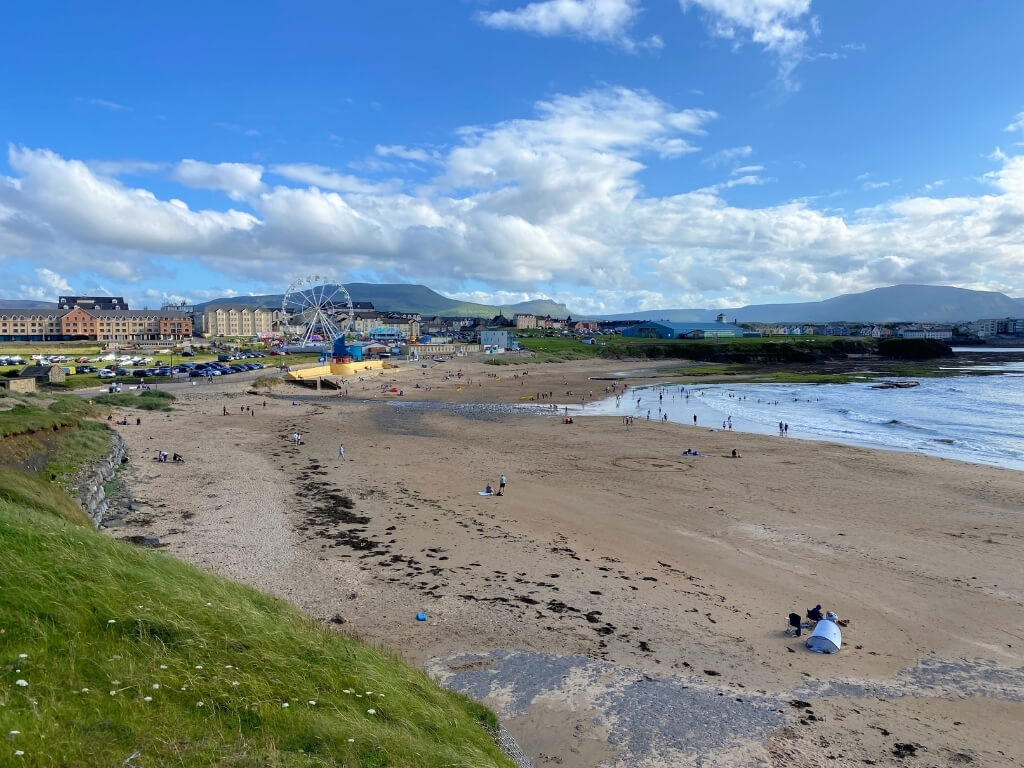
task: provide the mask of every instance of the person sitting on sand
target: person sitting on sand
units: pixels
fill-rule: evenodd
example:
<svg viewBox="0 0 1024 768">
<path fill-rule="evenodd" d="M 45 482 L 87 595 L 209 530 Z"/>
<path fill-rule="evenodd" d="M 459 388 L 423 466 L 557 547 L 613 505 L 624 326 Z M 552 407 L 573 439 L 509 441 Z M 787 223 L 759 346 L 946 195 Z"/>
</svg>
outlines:
<svg viewBox="0 0 1024 768">
<path fill-rule="evenodd" d="M 733 458 L 742 458 L 742 456 L 736 449 L 732 449 L 731 456 Z"/>
<path fill-rule="evenodd" d="M 184 459 L 182 455 L 178 453 L 174 453 L 172 459 L 174 463 L 184 463 Z"/>
<path fill-rule="evenodd" d="M 485 488 L 485 494 L 489 495 L 493 494 L 493 490 L 491 485 L 488 483 Z"/>
<path fill-rule="evenodd" d="M 809 620 L 816 622 L 821 621 L 824 617 L 821 608 L 820 603 L 813 608 L 808 610 L 806 615 Z"/>
</svg>

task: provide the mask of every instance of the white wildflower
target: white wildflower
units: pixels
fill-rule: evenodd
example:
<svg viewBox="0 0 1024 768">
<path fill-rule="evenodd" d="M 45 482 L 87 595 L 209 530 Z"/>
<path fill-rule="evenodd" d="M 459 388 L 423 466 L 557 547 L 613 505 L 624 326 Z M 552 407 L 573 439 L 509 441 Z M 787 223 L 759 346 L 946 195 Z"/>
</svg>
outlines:
<svg viewBox="0 0 1024 768">
<path fill-rule="evenodd" d="M 167 665 L 162 664 L 158 666 L 160 667 L 158 668 L 162 669 L 166 669 L 168 668 Z"/>
<path fill-rule="evenodd" d="M 343 689 L 343 693 L 347 694 L 351 694 L 353 691 L 350 689 Z"/>
<path fill-rule="evenodd" d="M 232 669 L 233 667 L 234 666 L 229 664 L 224 666 L 226 667 L 224 668 L 228 669 Z"/>
<path fill-rule="evenodd" d="M 111 680 L 111 684 L 116 686 L 121 684 L 121 681 L 115 680 L 113 680 L 112 682 Z"/>
<path fill-rule="evenodd" d="M 308 704 L 314 706 L 316 705 L 316 701 L 314 700 L 310 700 L 309 699 Z"/>
<path fill-rule="evenodd" d="M 372 695 L 373 693 L 373 691 L 365 691 L 366 695 Z"/>
<path fill-rule="evenodd" d="M 110 696 L 115 696 L 117 695 L 117 691 L 115 690 L 111 690 L 109 693 Z"/>
<path fill-rule="evenodd" d="M 356 697 L 361 698 L 362 698 L 362 694 L 356 694 Z"/>
<path fill-rule="evenodd" d="M 22 756 L 25 754 L 23 750 L 15 750 L 14 753 L 15 756 Z"/>
<path fill-rule="evenodd" d="M 91 689 L 87 688 L 82 688 L 81 691 L 83 693 L 89 693 Z"/>
<path fill-rule="evenodd" d="M 144 698 L 143 696 L 143 701 L 147 702 L 151 702 L 153 700 L 151 696 L 145 696 Z"/>
<path fill-rule="evenodd" d="M 290 706 L 288 702 L 283 702 L 282 704 L 282 708 L 287 708 Z"/>
<path fill-rule="evenodd" d="M 20 735 L 21 732 L 17 730 L 12 730 L 8 732 L 8 736 L 11 736 Z"/>
<path fill-rule="evenodd" d="M 236 687 L 239 686 L 239 682 L 237 681 L 232 681 L 231 685 Z"/>
<path fill-rule="evenodd" d="M 26 687 L 30 684 L 24 679 L 19 679 L 14 683 L 18 686 L 22 687 Z"/>
<path fill-rule="evenodd" d="M 116 623 L 116 620 L 114 619 L 110 619 L 106 622 L 109 624 L 107 625 Z"/>
<path fill-rule="evenodd" d="M 203 701 L 199 701 L 196 706 L 198 707 L 202 707 L 204 706 L 204 702 Z"/>
<path fill-rule="evenodd" d="M 203 666 L 201 665 L 197 665 L 196 664 L 195 669 L 203 669 Z"/>
<path fill-rule="evenodd" d="M 157 690 L 160 688 L 160 684 L 159 683 L 155 683 L 151 685 L 152 689 Z"/>
<path fill-rule="evenodd" d="M 367 711 L 368 714 L 372 715 L 376 714 L 376 710 L 372 708 L 371 708 L 367 710 Z"/>
<path fill-rule="evenodd" d="M 26 659 L 28 658 L 28 654 L 24 653 L 22 653 L 18 655 L 19 660 L 20 659 Z"/>
<path fill-rule="evenodd" d="M 353 738 L 349 738 L 348 741 L 350 743 L 354 743 L 355 741 L 355 739 Z"/>
<path fill-rule="evenodd" d="M 212 602 L 207 602 L 206 605 L 208 607 L 212 607 Z"/>
</svg>

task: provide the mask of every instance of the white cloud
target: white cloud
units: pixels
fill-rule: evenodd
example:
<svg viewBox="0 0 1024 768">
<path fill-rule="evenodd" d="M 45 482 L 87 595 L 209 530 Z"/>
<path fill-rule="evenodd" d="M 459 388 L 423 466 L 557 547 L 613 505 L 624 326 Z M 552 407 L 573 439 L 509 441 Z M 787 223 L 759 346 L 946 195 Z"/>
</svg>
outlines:
<svg viewBox="0 0 1024 768">
<path fill-rule="evenodd" d="M 142 175 L 149 175 L 163 171 L 169 166 L 165 163 L 130 159 L 124 160 L 95 160 L 87 162 L 88 167 L 95 173 L 103 176 Z"/>
<path fill-rule="evenodd" d="M 817 22 L 815 18 L 805 19 L 810 10 L 811 0 L 679 0 L 684 11 L 697 7 L 704 11 L 713 35 L 741 44 L 748 41 L 761 45 L 777 58 L 779 80 L 788 88 L 798 87 L 793 78 L 793 72 L 806 55 L 806 45 L 809 37 L 817 33 Z"/>
<path fill-rule="evenodd" d="M 269 172 L 304 186 L 263 186 L 258 166 L 227 174 L 223 163 L 193 167 L 196 182 L 231 195 L 248 189 L 251 213 L 196 208 L 98 174 L 84 163 L 43 149 L 10 148 L 11 177 L 0 175 L 0 260 L 30 259 L 59 275 L 74 275 L 81 286 L 108 279 L 120 286 L 164 270 L 169 291 L 186 294 L 191 286 L 175 284 L 173 258 L 194 260 L 226 285 L 245 279 L 274 286 L 298 271 L 325 269 L 340 276 L 421 282 L 449 292 L 588 298 L 578 306 L 624 312 L 632 304 L 726 306 L 783 295 L 811 299 L 898 282 L 940 282 L 1024 294 L 1021 244 L 1024 240 L 1024 156 L 998 156 L 981 195 L 956 197 L 904 196 L 852 214 L 816 207 L 812 198 L 765 206 L 732 205 L 723 195 L 731 187 L 766 183 L 757 166 L 728 163 L 727 181 L 701 190 L 688 180 L 691 160 L 677 160 L 679 185 L 671 194 L 651 195 L 640 181 L 645 164 L 709 128 L 715 113 L 679 109 L 643 91 L 606 87 L 576 95 L 559 95 L 535 105 L 534 115 L 458 130 L 449 149 L 436 155 L 437 177 L 424 183 L 387 186 L 311 164 L 274 165 Z M 859 182 L 883 183 L 870 175 Z"/>
<path fill-rule="evenodd" d="M 1005 131 L 1009 132 L 1024 131 L 1024 111 L 1018 113 L 1013 121 L 1005 127 Z"/>
<path fill-rule="evenodd" d="M 219 190 L 225 192 L 234 200 L 242 200 L 260 192 L 263 188 L 262 178 L 263 167 L 259 165 L 226 162 L 213 164 L 186 158 L 174 168 L 171 175 L 177 181 L 189 187 Z"/>
<path fill-rule="evenodd" d="M 103 108 L 112 111 L 131 111 L 131 107 L 119 103 L 104 99 L 95 98 L 91 98 L 87 100 L 89 104 Z"/>
<path fill-rule="evenodd" d="M 0 185 L 0 207 L 8 206 L 18 213 L 19 221 L 54 239 L 59 237 L 113 249 L 142 250 L 161 253 L 213 252 L 222 247 L 226 239 L 252 230 L 259 222 L 251 215 L 235 211 L 192 211 L 183 201 L 161 201 L 149 190 L 126 187 L 114 180 L 97 176 L 81 161 L 67 160 L 48 150 L 35 150 L 12 146 L 8 149 L 10 166 L 19 176 Z M 93 264 L 94 268 L 116 268 L 114 264 Z"/>
<path fill-rule="evenodd" d="M 753 153 L 753 148 L 749 146 L 739 146 L 721 150 L 709 156 L 703 160 L 704 163 L 713 167 L 717 167 L 731 164 L 743 158 L 749 157 Z"/>
<path fill-rule="evenodd" d="M 899 183 L 901 179 L 895 179 L 893 180 L 882 180 L 876 181 L 864 180 L 862 184 L 862 189 L 866 191 L 872 191 L 889 187 Z"/>
<path fill-rule="evenodd" d="M 329 168 L 320 165 L 303 163 L 292 163 L 290 164 L 277 164 L 270 167 L 269 171 L 274 174 L 290 180 L 324 189 L 345 192 L 364 194 L 370 194 L 395 189 L 395 184 L 384 184 L 369 182 L 349 174 L 343 174 Z"/>
<path fill-rule="evenodd" d="M 661 48 L 663 44 L 661 38 L 656 35 L 640 43 L 632 39 L 629 32 L 640 11 L 639 0 L 541 0 L 511 11 L 480 12 L 479 17 L 482 23 L 493 28 L 529 32 L 543 36 L 571 36 L 594 41 L 615 44 L 630 51 L 638 47 Z"/>
<path fill-rule="evenodd" d="M 440 162 L 440 155 L 435 151 L 429 151 L 419 148 L 409 148 L 402 145 L 377 145 L 375 148 L 375 154 L 382 157 L 393 157 L 419 163 L 436 163 Z"/>
</svg>

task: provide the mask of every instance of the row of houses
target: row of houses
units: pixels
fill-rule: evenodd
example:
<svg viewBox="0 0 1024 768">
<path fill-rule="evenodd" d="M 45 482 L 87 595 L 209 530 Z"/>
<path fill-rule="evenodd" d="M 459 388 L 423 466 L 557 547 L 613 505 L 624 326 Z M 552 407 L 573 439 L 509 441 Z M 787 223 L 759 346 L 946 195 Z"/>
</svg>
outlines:
<svg viewBox="0 0 1024 768">
<path fill-rule="evenodd" d="M 190 338 L 193 334 L 192 318 L 187 313 L 169 310 L 130 310 L 121 297 L 82 297 L 62 296 L 55 309 L 0 309 L 0 341 L 30 342 L 65 341 L 128 342 L 179 340 Z"/>
<path fill-rule="evenodd" d="M 509 323 L 517 329 L 562 330 L 582 332 L 596 331 L 599 327 L 598 321 L 573 320 L 570 315 L 566 319 L 553 318 L 549 315 L 542 316 L 526 313 L 516 313 Z"/>
</svg>

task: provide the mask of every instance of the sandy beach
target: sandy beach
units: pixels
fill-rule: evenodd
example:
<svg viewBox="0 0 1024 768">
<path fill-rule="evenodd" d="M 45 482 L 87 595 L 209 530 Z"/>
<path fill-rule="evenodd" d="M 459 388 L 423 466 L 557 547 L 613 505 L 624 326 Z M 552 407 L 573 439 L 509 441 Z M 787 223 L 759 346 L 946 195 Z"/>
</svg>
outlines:
<svg viewBox="0 0 1024 768">
<path fill-rule="evenodd" d="M 660 379 L 627 360 L 504 367 L 455 361 L 416 363 L 346 382 L 347 396 L 284 385 L 258 396 L 231 379 L 181 391 L 173 413 L 142 415 L 142 425 L 117 426 L 132 450 L 124 492 L 135 508 L 108 530 L 113 537 L 159 536 L 165 552 L 287 599 L 325 623 L 401 654 L 449 686 L 477 696 L 495 709 L 536 766 L 901 765 L 1018 765 L 1024 746 L 1024 479 L 1021 472 L 908 454 L 646 421 L 574 413 L 574 424 L 563 424 L 562 411 L 519 410 L 519 405 L 576 405 L 604 395 L 612 380 L 631 387 Z M 787 614 L 819 604 L 848 621 L 839 655 L 816 655 L 784 632 Z M 477 495 L 503 474 L 509 478 L 505 496 Z M 185 464 L 152 462 L 158 450 L 182 453 Z"/>
</svg>

